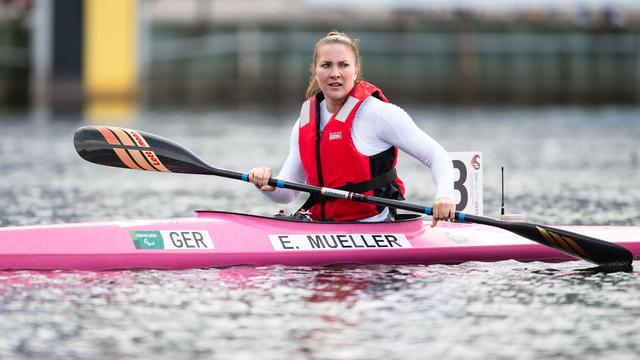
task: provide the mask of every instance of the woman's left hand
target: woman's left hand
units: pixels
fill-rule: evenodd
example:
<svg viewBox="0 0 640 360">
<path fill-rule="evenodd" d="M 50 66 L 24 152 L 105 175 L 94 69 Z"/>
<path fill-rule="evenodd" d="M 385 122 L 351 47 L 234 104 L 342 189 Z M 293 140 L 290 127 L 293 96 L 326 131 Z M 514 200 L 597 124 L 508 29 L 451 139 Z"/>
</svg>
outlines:
<svg viewBox="0 0 640 360">
<path fill-rule="evenodd" d="M 455 205 L 452 199 L 446 198 L 439 198 L 434 201 L 432 208 L 433 210 L 433 218 L 432 222 L 431 227 L 435 227 L 439 220 L 450 221 L 455 221 Z"/>
</svg>

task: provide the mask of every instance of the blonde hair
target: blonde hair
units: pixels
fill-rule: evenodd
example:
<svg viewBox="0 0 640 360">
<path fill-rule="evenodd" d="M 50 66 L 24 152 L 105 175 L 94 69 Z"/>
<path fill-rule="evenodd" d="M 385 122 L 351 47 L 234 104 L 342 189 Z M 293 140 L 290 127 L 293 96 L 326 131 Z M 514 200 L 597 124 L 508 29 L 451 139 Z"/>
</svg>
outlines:
<svg viewBox="0 0 640 360">
<path fill-rule="evenodd" d="M 317 64 L 318 50 L 320 46 L 331 43 L 347 45 L 354 54 L 356 63 L 353 65 L 357 66 L 361 64 L 360 54 L 358 46 L 359 40 L 357 39 L 353 39 L 346 34 L 335 30 L 332 30 L 323 38 L 318 41 L 315 45 L 313 59 L 310 68 L 310 72 L 311 74 L 309 84 L 306 93 L 305 99 L 308 99 L 313 96 L 319 91 L 315 73 L 315 68 Z M 355 81 L 357 84 L 361 79 L 361 75 L 362 71 L 360 70 Z"/>
</svg>

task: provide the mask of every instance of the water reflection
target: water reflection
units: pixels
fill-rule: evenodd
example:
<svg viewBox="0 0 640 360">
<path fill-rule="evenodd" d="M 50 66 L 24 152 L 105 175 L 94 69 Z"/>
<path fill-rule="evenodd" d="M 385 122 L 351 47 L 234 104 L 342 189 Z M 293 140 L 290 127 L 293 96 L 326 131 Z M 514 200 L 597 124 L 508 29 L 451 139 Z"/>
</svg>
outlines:
<svg viewBox="0 0 640 360">
<path fill-rule="evenodd" d="M 632 354 L 636 342 L 626 334 L 640 325 L 633 319 L 640 315 L 640 298 L 628 290 L 640 287 L 636 273 L 592 274 L 575 271 L 576 263 L 548 264 L 507 261 L 498 263 L 468 263 L 455 266 L 359 266 L 308 268 L 275 266 L 176 271 L 63 272 L 2 272 L 0 278 L 3 333 L 8 334 L 0 343 L 3 354 L 37 357 L 50 355 L 54 358 L 81 357 L 128 357 L 143 354 L 147 356 L 205 358 L 216 355 L 240 358 L 258 353 L 266 358 L 299 357 L 343 359 L 374 358 L 382 354 L 390 358 L 422 357 L 479 358 L 481 354 L 519 354 L 529 358 L 540 354 L 582 357 L 594 353 Z M 593 343 L 593 348 L 575 346 L 582 341 Z"/>
</svg>

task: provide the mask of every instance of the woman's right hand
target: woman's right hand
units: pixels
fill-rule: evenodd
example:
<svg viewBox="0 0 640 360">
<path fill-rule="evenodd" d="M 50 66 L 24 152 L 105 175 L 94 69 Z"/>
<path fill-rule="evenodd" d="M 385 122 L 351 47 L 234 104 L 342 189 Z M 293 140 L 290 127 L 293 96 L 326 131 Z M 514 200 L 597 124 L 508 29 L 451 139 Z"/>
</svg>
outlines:
<svg viewBox="0 0 640 360">
<path fill-rule="evenodd" d="M 249 182 L 253 183 L 257 188 L 263 191 L 274 191 L 275 187 L 269 185 L 268 182 L 272 175 L 272 170 L 268 167 L 257 167 L 249 170 Z"/>
</svg>

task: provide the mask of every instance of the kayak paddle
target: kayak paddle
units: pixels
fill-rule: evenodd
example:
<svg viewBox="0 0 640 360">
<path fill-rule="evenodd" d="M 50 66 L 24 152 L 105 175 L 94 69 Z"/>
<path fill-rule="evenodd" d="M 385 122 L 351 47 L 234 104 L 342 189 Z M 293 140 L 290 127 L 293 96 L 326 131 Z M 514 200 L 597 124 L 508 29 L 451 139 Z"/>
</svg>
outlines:
<svg viewBox="0 0 640 360">
<path fill-rule="evenodd" d="M 249 174 L 212 167 L 186 148 L 170 140 L 151 134 L 125 128 L 101 126 L 87 126 L 76 130 L 74 137 L 74 144 L 77 152 L 85 160 L 102 165 L 141 170 L 177 173 L 213 175 L 249 182 Z M 630 267 L 634 257 L 629 250 L 619 245 L 576 233 L 543 225 L 524 222 L 507 222 L 487 217 L 456 212 L 455 217 L 456 221 L 463 221 L 497 227 L 514 233 L 533 241 L 560 251 L 570 256 L 586 260 L 602 266 Z M 272 178 L 268 181 L 271 186 L 290 189 L 323 196 L 328 198 L 345 199 L 415 212 L 432 216 L 432 208 L 396 200 L 371 196 L 329 188 L 298 183 Z"/>
</svg>

